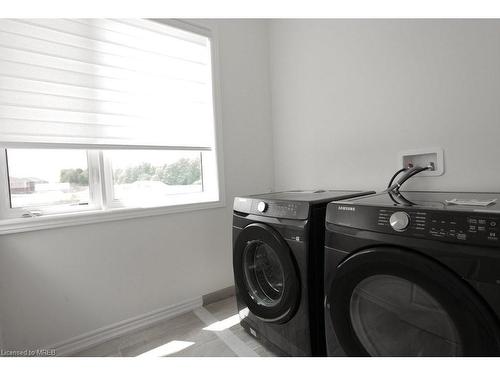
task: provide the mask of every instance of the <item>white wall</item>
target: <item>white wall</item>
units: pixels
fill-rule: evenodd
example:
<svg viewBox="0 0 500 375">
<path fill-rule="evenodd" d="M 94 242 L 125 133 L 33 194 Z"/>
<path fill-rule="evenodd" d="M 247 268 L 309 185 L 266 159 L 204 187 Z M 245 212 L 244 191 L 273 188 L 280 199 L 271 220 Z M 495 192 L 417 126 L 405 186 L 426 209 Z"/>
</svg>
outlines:
<svg viewBox="0 0 500 375">
<path fill-rule="evenodd" d="M 268 70 L 268 38 L 266 21 L 224 20 L 203 22 L 217 28 L 219 36 L 224 162 L 226 189 L 226 207 L 222 208 L 154 217 L 63 228 L 0 236 L 0 323 L 3 333 L 4 348 L 13 349 L 40 348 L 113 323 L 171 305 L 232 285 L 231 222 L 232 200 L 235 195 L 270 191 L 273 183 L 272 148 Z M 259 138 L 258 151 L 252 141 Z"/>
<path fill-rule="evenodd" d="M 498 164 L 500 157 L 500 20 L 278 20 L 270 23 L 270 50 L 276 183 L 276 189 L 334 187 L 361 189 L 382 189 L 397 166 L 397 154 L 400 150 L 438 146 L 444 148 L 445 174 L 440 177 L 420 177 L 407 184 L 408 188 L 420 189 L 500 191 L 500 176 Z"/>
</svg>

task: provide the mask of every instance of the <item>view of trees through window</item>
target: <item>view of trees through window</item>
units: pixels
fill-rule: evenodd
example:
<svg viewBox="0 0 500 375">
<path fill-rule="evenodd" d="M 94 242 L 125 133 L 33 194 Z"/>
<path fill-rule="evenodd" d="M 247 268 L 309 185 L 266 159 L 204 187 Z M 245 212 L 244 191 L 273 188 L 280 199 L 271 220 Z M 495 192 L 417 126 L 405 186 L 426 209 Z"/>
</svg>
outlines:
<svg viewBox="0 0 500 375">
<path fill-rule="evenodd" d="M 11 208 L 36 207 L 52 205 L 80 205 L 89 203 L 89 172 L 86 150 L 32 149 L 9 149 L 8 155 Z M 114 199 L 133 204 L 141 204 L 147 201 L 151 204 L 162 202 L 166 197 L 178 194 L 199 193 L 203 191 L 201 153 L 196 151 L 144 150 L 111 150 L 105 152 L 106 159 L 111 163 Z"/>
<path fill-rule="evenodd" d="M 176 162 L 169 164 L 165 164 L 161 166 L 154 166 L 150 163 L 146 162 L 136 166 L 131 166 L 124 169 L 119 168 L 114 171 L 114 183 L 119 184 L 132 183 L 138 181 L 160 181 L 168 185 L 190 185 L 201 181 L 201 170 L 200 159 L 191 160 L 187 158 L 182 158 Z M 77 169 L 62 169 L 60 173 L 60 181 L 63 183 L 67 182 L 74 185 L 85 186 L 89 183 L 88 169 L 75 168 Z"/>
<path fill-rule="evenodd" d="M 181 194 L 199 193 L 203 192 L 202 175 L 202 160 L 200 151 L 164 150 L 113 150 L 104 152 L 111 164 L 113 176 L 113 195 L 115 199 L 130 205 L 153 205 L 163 201 L 170 196 Z"/>
<path fill-rule="evenodd" d="M 89 182 L 88 169 L 84 170 L 80 168 L 74 169 L 62 169 L 60 173 L 60 181 L 63 183 L 69 183 L 73 185 L 83 186 L 87 186 Z"/>
<path fill-rule="evenodd" d="M 181 159 L 171 164 L 165 164 L 161 166 L 155 166 L 147 162 L 142 163 L 136 166 L 132 166 L 125 169 L 117 168 L 119 169 L 114 170 L 114 180 L 116 184 L 132 183 L 138 181 L 150 180 L 151 181 L 160 181 L 168 185 L 190 185 L 202 180 L 201 179 L 201 170 L 200 159 L 195 159 L 181 158 Z"/>
<path fill-rule="evenodd" d="M 7 154 L 11 208 L 36 207 L 58 205 L 86 205 L 89 201 L 88 161 L 86 150 L 74 149 L 9 149 Z"/>
</svg>

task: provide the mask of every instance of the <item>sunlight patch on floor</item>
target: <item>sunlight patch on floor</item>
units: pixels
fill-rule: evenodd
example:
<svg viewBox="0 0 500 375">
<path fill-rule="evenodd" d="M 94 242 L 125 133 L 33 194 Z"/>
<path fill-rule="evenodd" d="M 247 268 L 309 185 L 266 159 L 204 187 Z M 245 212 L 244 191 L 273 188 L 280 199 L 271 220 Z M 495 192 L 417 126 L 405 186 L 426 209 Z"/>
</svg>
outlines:
<svg viewBox="0 0 500 375">
<path fill-rule="evenodd" d="M 141 354 L 137 357 L 161 357 L 173 354 L 178 352 L 182 350 L 195 344 L 194 342 L 173 340 L 165 344 Z"/>
<path fill-rule="evenodd" d="M 213 323 L 204 328 L 203 329 L 203 330 L 216 331 L 222 331 L 227 329 L 240 323 L 240 318 L 238 314 L 236 314 L 232 316 L 223 320 Z"/>
</svg>

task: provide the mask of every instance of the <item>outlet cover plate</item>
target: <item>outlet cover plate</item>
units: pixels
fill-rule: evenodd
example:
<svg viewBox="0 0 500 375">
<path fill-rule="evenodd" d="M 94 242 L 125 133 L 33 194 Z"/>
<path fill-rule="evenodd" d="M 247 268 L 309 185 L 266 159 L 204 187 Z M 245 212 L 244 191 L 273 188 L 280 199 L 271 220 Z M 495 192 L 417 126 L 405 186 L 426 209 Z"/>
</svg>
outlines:
<svg viewBox="0 0 500 375">
<path fill-rule="evenodd" d="M 415 166 L 427 166 L 429 162 L 433 162 L 435 166 L 435 170 L 431 171 L 426 171 L 422 172 L 415 176 L 416 177 L 420 176 L 425 177 L 439 176 L 444 174 L 444 163 L 443 150 L 440 148 L 430 148 L 426 149 L 419 149 L 407 150 L 399 152 L 398 157 L 398 168 L 407 167 L 410 162 Z"/>
</svg>

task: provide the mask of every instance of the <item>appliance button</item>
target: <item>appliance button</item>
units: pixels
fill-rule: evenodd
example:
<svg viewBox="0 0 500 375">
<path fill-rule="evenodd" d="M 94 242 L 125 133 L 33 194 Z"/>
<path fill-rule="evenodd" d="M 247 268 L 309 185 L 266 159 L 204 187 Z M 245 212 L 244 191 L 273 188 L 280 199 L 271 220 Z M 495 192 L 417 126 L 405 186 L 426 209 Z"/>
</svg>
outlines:
<svg viewBox="0 0 500 375">
<path fill-rule="evenodd" d="M 258 211 L 263 213 L 264 212 L 267 210 L 268 206 L 269 205 L 265 202 L 262 201 L 258 203 L 257 208 Z"/>
<path fill-rule="evenodd" d="M 404 231 L 409 226 L 410 222 L 410 218 L 408 214 L 404 212 L 400 211 L 393 213 L 390 218 L 390 224 L 393 229 L 397 231 Z"/>
<path fill-rule="evenodd" d="M 494 227 L 498 224 L 494 221 L 491 221 L 489 225 L 492 227 Z"/>
</svg>

